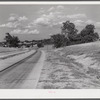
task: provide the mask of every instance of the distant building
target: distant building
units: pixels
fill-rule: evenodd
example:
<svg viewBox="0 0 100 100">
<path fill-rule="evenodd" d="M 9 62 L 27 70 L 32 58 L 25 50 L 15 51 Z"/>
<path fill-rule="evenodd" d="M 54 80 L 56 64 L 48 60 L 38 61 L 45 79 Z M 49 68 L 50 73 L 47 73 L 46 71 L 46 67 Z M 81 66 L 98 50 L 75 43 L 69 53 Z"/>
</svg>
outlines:
<svg viewBox="0 0 100 100">
<path fill-rule="evenodd" d="M 38 43 L 31 41 L 22 41 L 20 42 L 19 43 L 19 47 L 32 47 Z"/>
</svg>

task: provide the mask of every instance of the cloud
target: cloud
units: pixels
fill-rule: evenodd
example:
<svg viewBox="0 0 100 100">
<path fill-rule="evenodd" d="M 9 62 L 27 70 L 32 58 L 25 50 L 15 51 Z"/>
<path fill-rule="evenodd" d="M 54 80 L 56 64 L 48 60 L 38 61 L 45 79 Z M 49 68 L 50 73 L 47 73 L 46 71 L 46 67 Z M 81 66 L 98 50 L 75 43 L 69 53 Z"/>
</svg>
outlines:
<svg viewBox="0 0 100 100">
<path fill-rule="evenodd" d="M 94 24 L 95 22 L 94 21 L 89 19 L 90 20 L 88 20 L 84 23 L 89 24 Z"/>
<path fill-rule="evenodd" d="M 62 22 L 57 22 L 50 24 L 50 27 L 54 27 L 59 28 L 63 25 L 61 24 L 65 21 L 60 21 Z"/>
<path fill-rule="evenodd" d="M 33 25 L 37 26 L 37 25 L 49 27 L 50 25 L 50 27 L 55 26 L 57 26 L 57 23 L 59 26 L 59 22 L 66 20 L 67 17 L 66 16 L 64 12 L 63 14 L 64 6 L 60 5 L 56 6 L 53 6 L 49 8 L 44 10 L 42 7 L 39 12 L 44 12 L 42 13 L 41 13 L 40 17 L 36 18 L 32 23 L 33 23 Z M 30 27 L 29 25 L 28 27 Z"/>
<path fill-rule="evenodd" d="M 34 26 L 35 25 L 48 26 L 52 26 L 54 23 L 61 22 L 66 16 L 63 15 L 62 12 L 61 13 L 58 9 L 57 11 L 54 11 L 43 14 L 39 15 L 41 16 L 39 17 L 33 21 Z M 53 9 L 52 7 L 48 10 Z"/>
<path fill-rule="evenodd" d="M 44 14 L 40 16 L 42 17 L 37 18 L 34 22 L 35 26 L 36 24 L 39 25 L 44 25 L 42 26 L 49 25 L 50 24 L 54 17 L 53 13 L 48 13 L 50 14 Z"/>
<path fill-rule="evenodd" d="M 26 29 L 22 30 L 18 28 L 19 29 L 15 29 L 10 32 L 12 34 L 39 34 L 39 31 L 36 29 L 32 30 Z"/>
<path fill-rule="evenodd" d="M 9 33 L 13 34 L 18 34 L 22 31 L 19 29 L 15 29 Z"/>
<path fill-rule="evenodd" d="M 73 22 L 79 23 L 83 23 L 85 21 L 80 20 L 77 20 Z"/>
<path fill-rule="evenodd" d="M 57 6 L 53 6 L 48 9 L 48 11 L 57 11 L 65 9 L 64 8 L 64 6 L 59 5 Z"/>
<path fill-rule="evenodd" d="M 8 21 L 25 21 L 29 19 L 25 16 L 19 16 L 16 14 L 10 14 L 10 18 L 9 16 Z"/>
<path fill-rule="evenodd" d="M 38 12 L 38 14 L 43 14 L 45 11 L 42 7 Z"/>
<path fill-rule="evenodd" d="M 100 28 L 100 22 L 97 22 L 93 20 L 89 19 L 85 21 L 81 20 L 75 20 L 74 23 L 76 26 L 85 26 L 89 24 L 91 24 L 95 25 L 95 28 Z"/>
<path fill-rule="evenodd" d="M 41 25 L 46 26 L 44 25 L 49 25 L 49 19 L 44 17 L 36 19 L 36 21 L 34 21 L 34 24 Z"/>
<path fill-rule="evenodd" d="M 24 24 L 26 20 L 27 20 L 29 19 L 25 16 L 19 16 L 16 14 L 10 14 L 10 18 L 9 16 L 7 23 L 3 24 L 0 25 L 1 28 L 4 28 L 2 27 L 7 28 L 12 28 L 13 30 L 9 33 L 14 34 L 39 34 L 39 31 L 36 29 L 33 30 L 34 27 L 35 29 L 35 24 L 31 23 L 27 23 L 29 24 L 27 25 Z M 37 22 L 38 24 L 38 19 Z M 40 20 L 41 20 L 41 19 L 40 18 Z"/>
<path fill-rule="evenodd" d="M 96 22 L 95 25 L 97 28 L 100 28 L 100 22 Z"/>
<path fill-rule="evenodd" d="M 36 28 L 35 30 L 32 30 L 27 33 L 31 34 L 39 34 L 39 32 Z"/>
<path fill-rule="evenodd" d="M 4 27 L 11 28 L 15 28 L 21 24 L 18 22 L 9 22 L 5 24 L 1 24 L 0 27 Z"/>
<path fill-rule="evenodd" d="M 21 32 L 23 33 L 28 33 L 28 31 L 30 30 L 26 29 Z"/>
<path fill-rule="evenodd" d="M 75 25 L 79 26 L 83 26 L 84 25 L 84 21 L 80 20 L 76 20 L 74 21 Z"/>
<path fill-rule="evenodd" d="M 93 20 L 89 19 L 85 21 L 79 20 L 75 20 L 74 23 L 75 25 L 80 26 L 85 26 L 89 24 L 91 24 L 95 25 L 95 28 L 100 28 L 100 22 L 97 22 Z"/>
<path fill-rule="evenodd" d="M 16 17 L 12 16 L 10 17 L 9 17 L 8 21 L 12 21 L 16 20 Z"/>
<path fill-rule="evenodd" d="M 53 11 L 55 8 L 56 7 L 51 7 L 47 10 L 49 11 Z"/>
<path fill-rule="evenodd" d="M 31 23 L 27 23 L 29 24 L 24 27 L 25 28 L 31 29 L 36 28 L 35 22 L 29 22 Z"/>
<path fill-rule="evenodd" d="M 6 25 L 7 24 L 4 24 L 0 25 L 0 27 L 5 27 Z"/>
<path fill-rule="evenodd" d="M 92 24 L 96 26 L 96 27 L 100 27 L 100 22 L 96 22 L 90 19 L 89 19 L 85 21 L 81 20 L 76 20 L 74 21 L 75 25 L 80 26 L 85 26 L 89 24 Z"/>
<path fill-rule="evenodd" d="M 74 18 L 72 19 L 77 18 L 86 18 L 88 17 L 84 14 L 74 14 L 72 15 L 67 15 L 67 18 L 71 18 L 69 19 Z"/>
<path fill-rule="evenodd" d="M 25 25 L 23 23 L 27 20 L 29 19 L 25 16 L 19 16 L 16 14 L 10 14 L 10 18 L 9 16 L 7 23 L 3 24 L 0 25 L 1 28 L 5 28 L 3 27 L 8 28 L 17 28 L 19 25 L 21 27 Z"/>
<path fill-rule="evenodd" d="M 18 21 L 25 21 L 29 19 L 25 16 L 22 16 L 18 18 Z"/>
<path fill-rule="evenodd" d="M 10 18 L 9 16 L 8 21 L 16 21 L 18 19 L 18 15 L 16 14 L 10 14 Z"/>
<path fill-rule="evenodd" d="M 36 18 L 33 22 L 34 25 L 49 26 L 47 27 L 51 26 L 49 27 L 57 26 L 58 24 L 58 27 L 61 23 L 62 22 L 66 21 L 67 20 L 73 20 L 74 21 L 76 19 L 80 19 L 81 20 L 83 18 L 87 19 L 85 18 L 87 18 L 86 14 L 82 13 L 81 15 L 80 13 L 76 14 L 69 15 L 66 13 L 65 12 L 65 7 L 61 5 L 57 5 L 59 6 L 53 6 L 48 9 L 44 10 L 43 9 L 43 8 L 41 9 L 45 12 L 39 16 L 41 17 Z M 77 25 L 80 25 L 81 22 L 77 22 L 79 21 L 75 22 Z"/>
</svg>

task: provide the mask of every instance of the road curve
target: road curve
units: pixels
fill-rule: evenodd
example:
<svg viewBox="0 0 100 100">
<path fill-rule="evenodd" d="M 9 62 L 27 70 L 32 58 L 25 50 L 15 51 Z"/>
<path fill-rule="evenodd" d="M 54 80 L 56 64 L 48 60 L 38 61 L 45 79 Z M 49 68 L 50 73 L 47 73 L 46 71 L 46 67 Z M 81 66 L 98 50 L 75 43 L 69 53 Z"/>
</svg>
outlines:
<svg viewBox="0 0 100 100">
<path fill-rule="evenodd" d="M 31 83 L 33 79 L 32 77 L 36 78 L 34 77 L 36 76 L 37 78 L 37 73 L 40 74 L 40 70 L 39 71 L 38 73 L 38 69 L 39 69 L 41 68 L 37 68 L 39 67 L 35 65 L 38 63 L 40 62 L 38 62 L 40 58 L 42 53 L 40 52 L 42 51 L 37 51 L 32 57 L 26 60 L 21 63 L 19 63 L 13 66 L 8 69 L 1 72 L 0 73 L 0 89 L 17 89 L 24 88 L 22 89 L 29 88 L 36 88 L 34 87 L 34 83 L 35 82 Z M 29 79 L 30 75 L 31 73 L 31 79 Z M 41 63 L 43 63 L 42 61 Z M 27 82 L 28 81 L 30 82 Z"/>
</svg>

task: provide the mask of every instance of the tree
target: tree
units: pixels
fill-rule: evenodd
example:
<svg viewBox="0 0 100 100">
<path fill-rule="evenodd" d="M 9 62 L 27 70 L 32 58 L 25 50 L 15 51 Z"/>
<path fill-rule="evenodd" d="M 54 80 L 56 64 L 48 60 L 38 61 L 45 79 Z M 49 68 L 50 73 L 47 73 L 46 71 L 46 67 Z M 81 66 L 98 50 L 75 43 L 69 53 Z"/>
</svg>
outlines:
<svg viewBox="0 0 100 100">
<path fill-rule="evenodd" d="M 79 34 L 78 31 L 75 27 L 74 23 L 70 22 L 71 21 L 67 21 L 65 22 L 64 22 L 61 28 L 61 33 L 63 34 L 59 34 L 53 35 L 51 37 L 51 41 L 53 41 L 54 47 L 58 48 L 64 46 L 70 45 L 83 43 L 92 42 L 99 40 L 99 36 L 97 32 L 94 31 L 95 27 L 95 26 L 91 24 L 87 25 L 86 26 Z"/>
<path fill-rule="evenodd" d="M 86 26 L 80 33 L 81 38 L 83 43 L 86 42 L 90 42 L 97 41 L 99 38 L 99 36 L 97 32 L 94 32 L 95 26 L 91 24 L 87 25 Z"/>
<path fill-rule="evenodd" d="M 17 36 L 13 36 L 13 44 L 12 42 L 13 46 L 14 47 L 18 47 L 18 43 L 20 42 L 19 38 Z"/>
<path fill-rule="evenodd" d="M 12 41 L 12 36 L 8 33 L 6 33 L 6 35 L 4 39 L 6 40 L 7 47 L 8 45 L 9 47 Z"/>
<path fill-rule="evenodd" d="M 51 38 L 53 42 L 54 46 L 54 47 L 58 48 L 64 46 L 66 46 L 68 42 L 68 39 L 64 36 L 66 35 L 60 34 L 54 34 L 56 35 L 52 35 Z"/>
<path fill-rule="evenodd" d="M 12 36 L 8 33 L 6 33 L 6 35 L 4 39 L 6 40 L 6 43 L 8 47 L 18 47 L 18 43 L 20 42 L 19 38 L 16 36 Z"/>
<path fill-rule="evenodd" d="M 38 42 L 40 43 L 37 43 L 37 45 L 40 49 L 40 47 L 44 47 L 43 43 L 42 42 Z"/>
<path fill-rule="evenodd" d="M 64 22 L 62 27 L 61 28 L 61 33 L 65 35 L 65 37 L 71 41 L 72 41 L 76 38 L 78 30 L 76 29 L 74 23 L 69 22 L 71 21 L 67 21 L 65 22 Z"/>
</svg>

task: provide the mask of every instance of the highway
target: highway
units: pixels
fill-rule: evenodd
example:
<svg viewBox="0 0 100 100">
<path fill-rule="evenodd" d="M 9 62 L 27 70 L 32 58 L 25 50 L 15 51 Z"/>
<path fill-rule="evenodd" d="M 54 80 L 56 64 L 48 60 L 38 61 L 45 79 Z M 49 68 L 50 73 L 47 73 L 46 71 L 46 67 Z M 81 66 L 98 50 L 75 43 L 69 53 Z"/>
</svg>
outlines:
<svg viewBox="0 0 100 100">
<path fill-rule="evenodd" d="M 39 61 L 39 60 L 41 56 L 42 52 L 41 54 L 41 51 L 38 50 L 36 53 L 27 58 L 22 61 L 17 63 L 9 68 L 0 72 L 0 89 L 17 89 L 24 88 L 22 89 L 35 88 L 36 86 L 36 81 L 38 81 L 39 76 L 41 68 L 37 68 L 40 67 L 35 65 L 40 62 L 40 63 L 44 63 Z M 34 78 L 36 78 L 35 82 L 34 79 Z M 31 77 L 30 79 L 30 75 L 31 73 Z M 35 83 L 35 87 L 34 85 Z"/>
</svg>

